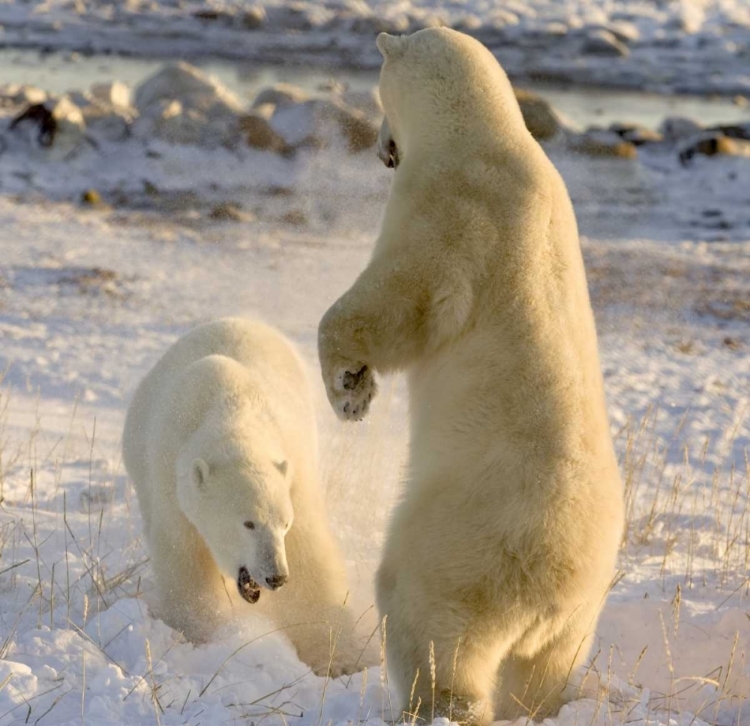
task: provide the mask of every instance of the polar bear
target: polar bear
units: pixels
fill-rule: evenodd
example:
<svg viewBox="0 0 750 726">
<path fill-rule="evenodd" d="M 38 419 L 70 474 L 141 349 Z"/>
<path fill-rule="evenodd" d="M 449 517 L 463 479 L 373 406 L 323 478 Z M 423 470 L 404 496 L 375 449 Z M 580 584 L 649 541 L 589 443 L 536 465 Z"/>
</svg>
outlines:
<svg viewBox="0 0 750 726">
<path fill-rule="evenodd" d="M 573 209 L 563 180 L 527 130 L 508 79 L 490 52 L 475 39 L 442 27 L 399 37 L 381 34 L 376 43 L 384 58 L 379 87 L 386 118 L 378 153 L 395 171 L 380 233 L 369 264 L 349 290 L 328 309 L 319 326 L 319 357 L 329 400 L 341 418 L 359 421 L 366 413 L 376 391 L 375 374 L 406 370 L 410 408 L 410 446 L 404 496 L 392 517 L 376 582 L 378 607 L 385 622 L 387 668 L 403 707 L 474 723 L 551 713 L 572 696 L 576 673 L 588 655 L 598 616 L 612 579 L 623 526 L 622 489 L 609 428 L 594 325 Z"/>
<path fill-rule="evenodd" d="M 302 659 L 318 674 L 349 672 L 356 659 L 351 620 L 344 606 L 348 593 L 343 558 L 327 523 L 323 495 L 318 481 L 316 431 L 311 391 L 303 365 L 288 341 L 277 331 L 260 323 L 227 317 L 198 327 L 177 341 L 140 383 L 128 411 L 123 438 L 124 464 L 136 488 L 164 620 L 196 642 L 204 641 L 217 626 L 233 614 L 261 613 L 286 632 Z M 331 643 L 338 640 L 331 662 Z M 262 588 L 276 592 L 263 595 Z"/>
</svg>

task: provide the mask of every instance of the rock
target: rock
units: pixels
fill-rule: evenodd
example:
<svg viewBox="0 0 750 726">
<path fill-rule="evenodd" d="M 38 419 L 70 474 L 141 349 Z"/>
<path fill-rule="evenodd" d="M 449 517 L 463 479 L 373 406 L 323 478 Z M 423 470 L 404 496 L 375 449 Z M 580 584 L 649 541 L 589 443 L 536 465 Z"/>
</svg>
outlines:
<svg viewBox="0 0 750 726">
<path fill-rule="evenodd" d="M 329 78 L 317 84 L 317 90 L 334 95 L 339 96 L 339 97 L 347 90 L 348 86 L 345 82 L 340 81 L 334 78 Z"/>
<path fill-rule="evenodd" d="M 314 111 L 317 101 L 305 101 L 300 103 L 277 107 L 271 119 L 271 125 L 275 132 L 281 136 L 289 147 L 294 148 L 319 145 L 317 135 L 318 130 Z"/>
<path fill-rule="evenodd" d="M 662 135 L 655 131 L 647 127 L 636 124 L 614 123 L 610 125 L 609 130 L 621 137 L 620 138 L 633 144 L 639 146 L 649 143 L 655 143 L 663 140 Z"/>
<path fill-rule="evenodd" d="M 256 116 L 260 117 L 266 120 L 270 120 L 276 111 L 276 106 L 270 103 L 266 103 L 253 107 L 249 115 Z"/>
<path fill-rule="evenodd" d="M 231 17 L 226 13 L 220 11 L 209 9 L 201 9 L 193 12 L 192 16 L 197 19 L 209 21 L 215 21 L 221 19 L 227 19 Z"/>
<path fill-rule="evenodd" d="M 242 16 L 242 23 L 245 28 L 249 30 L 256 30 L 261 28 L 265 24 L 267 17 L 265 10 L 262 6 L 253 6 L 247 9 L 246 9 Z"/>
<path fill-rule="evenodd" d="M 678 141 L 693 136 L 702 132 L 703 128 L 699 123 L 691 119 L 683 117 L 667 117 L 662 122 L 659 128 L 659 131 L 666 141 Z"/>
<path fill-rule="evenodd" d="M 136 124 L 135 128 L 140 136 L 155 137 L 174 144 L 180 144 L 206 146 L 220 145 L 223 141 L 223 134 L 219 134 L 219 138 L 212 143 L 208 129 L 209 124 L 205 117 L 198 112 L 186 110 L 179 100 L 161 100 L 155 108 L 151 108 L 147 117 L 141 117 Z"/>
<path fill-rule="evenodd" d="M 0 89 L 0 106 L 14 106 L 19 105 L 28 106 L 42 104 L 48 99 L 48 94 L 43 90 L 33 86 L 17 84 L 5 84 Z"/>
<path fill-rule="evenodd" d="M 666 28 L 678 30 L 680 34 L 694 35 L 700 32 L 706 19 L 704 10 L 697 4 L 678 4 L 678 14 L 669 19 L 666 24 Z"/>
<path fill-rule="evenodd" d="M 304 211 L 297 209 L 293 209 L 283 215 L 281 221 L 294 226 L 304 226 L 308 224 L 308 218 Z"/>
<path fill-rule="evenodd" d="M 209 214 L 209 218 L 216 221 L 246 222 L 255 220 L 254 215 L 243 211 L 238 205 L 230 202 L 222 202 L 214 207 Z"/>
<path fill-rule="evenodd" d="M 266 150 L 284 154 L 290 153 L 291 149 L 281 135 L 274 130 L 267 116 L 260 114 L 251 114 L 240 116 L 239 125 L 248 146 L 261 150 Z M 267 109 L 269 106 L 265 106 L 260 109 Z"/>
<path fill-rule="evenodd" d="M 498 8 L 485 14 L 484 23 L 485 27 L 491 28 L 499 30 L 519 25 L 520 23 L 519 15 L 509 9 Z"/>
<path fill-rule="evenodd" d="M 475 33 L 481 29 L 483 24 L 481 18 L 474 14 L 466 14 L 455 19 L 451 26 L 455 29 L 468 34 Z"/>
<path fill-rule="evenodd" d="M 314 11 L 312 4 L 304 4 L 300 2 L 294 2 L 290 4 L 277 5 L 272 6 L 267 9 L 270 24 L 275 28 L 281 28 L 285 31 L 299 31 L 306 32 L 312 30 L 315 25 L 312 15 Z"/>
<path fill-rule="evenodd" d="M 50 100 L 43 104 L 35 104 L 30 106 L 12 120 L 10 129 L 22 128 L 30 126 L 34 129 L 32 139 L 43 148 L 55 148 L 55 156 L 63 156 L 77 148 L 84 139 L 86 128 L 85 122 L 80 109 L 64 96 L 55 102 Z"/>
<path fill-rule="evenodd" d="M 38 103 L 42 103 L 49 98 L 48 94 L 42 89 L 32 86 L 24 85 L 20 90 L 19 94 L 16 95 L 15 102 L 18 103 L 26 103 L 31 104 Z"/>
<path fill-rule="evenodd" d="M 90 88 L 90 94 L 93 99 L 105 105 L 122 108 L 130 108 L 131 104 L 131 93 L 129 87 L 125 84 L 118 81 L 95 84 Z"/>
<path fill-rule="evenodd" d="M 166 66 L 139 86 L 135 94 L 135 104 L 140 115 L 135 127 L 138 134 L 147 138 L 155 136 L 171 143 L 199 145 L 210 147 L 235 144 L 240 138 L 239 117 L 243 110 L 243 105 L 239 98 L 216 79 L 186 63 L 180 62 Z"/>
<path fill-rule="evenodd" d="M 243 105 L 240 99 L 217 79 L 204 73 L 197 68 L 185 62 L 167 64 L 158 72 L 144 81 L 135 91 L 135 106 L 141 114 L 146 113 L 163 99 L 179 100 L 185 109 L 198 111 L 205 114 L 236 113 L 243 111 Z"/>
<path fill-rule="evenodd" d="M 448 19 L 442 14 L 433 12 L 429 12 L 421 16 L 417 21 L 416 17 L 412 19 L 412 24 L 420 28 L 434 28 L 445 27 L 449 25 Z"/>
<path fill-rule="evenodd" d="M 78 146 L 85 136 L 86 126 L 81 110 L 67 98 L 63 96 L 52 106 L 51 113 L 57 124 L 57 132 L 55 136 L 55 145 L 61 150 L 65 148 L 72 149 Z"/>
<path fill-rule="evenodd" d="M 597 129 L 589 129 L 585 133 L 572 135 L 569 140 L 569 148 L 574 152 L 595 157 L 633 159 L 637 158 L 637 150 L 633 143 L 625 141 L 616 133 L 609 131 Z"/>
<path fill-rule="evenodd" d="M 404 14 L 399 14 L 393 17 L 387 18 L 374 14 L 364 14 L 354 18 L 351 22 L 350 29 L 351 33 L 369 36 L 375 36 L 381 32 L 385 32 L 393 34 L 401 34 L 406 33 L 412 30 L 409 18 Z"/>
<path fill-rule="evenodd" d="M 10 130 L 21 128 L 32 125 L 39 129 L 35 137 L 40 146 L 49 147 L 54 143 L 54 139 L 57 132 L 57 124 L 50 110 L 43 104 L 33 104 L 27 108 L 20 114 L 13 118 L 9 126 Z"/>
<path fill-rule="evenodd" d="M 260 91 L 254 100 L 252 106 L 253 109 L 263 105 L 270 104 L 277 107 L 283 107 L 301 103 L 310 99 L 310 95 L 302 89 L 291 84 L 279 83 Z"/>
<path fill-rule="evenodd" d="M 590 37 L 602 31 L 606 34 L 607 41 L 611 43 L 612 37 L 617 41 L 626 44 L 640 40 L 640 31 L 635 23 L 625 20 L 613 20 L 605 24 L 595 23 L 586 25 L 579 33 L 583 33 L 586 37 Z"/>
<path fill-rule="evenodd" d="M 95 102 L 84 107 L 82 111 L 86 125 L 93 136 L 102 140 L 116 142 L 122 141 L 130 137 L 133 117 L 127 108 L 110 106 Z"/>
<path fill-rule="evenodd" d="M 537 94 L 524 89 L 514 88 L 514 92 L 522 113 L 526 126 L 534 138 L 538 140 L 543 140 L 552 138 L 559 132 L 561 125 L 559 118 L 549 102 Z"/>
<path fill-rule="evenodd" d="M 81 195 L 81 203 L 86 205 L 93 206 L 98 206 L 102 204 L 102 199 L 98 191 L 92 188 L 91 188 L 84 191 Z"/>
<path fill-rule="evenodd" d="M 81 110 L 87 128 L 95 139 L 118 142 L 130 137 L 131 126 L 137 111 L 130 106 L 130 92 L 127 86 L 119 82 L 96 84 L 88 92 L 72 91 L 65 95 Z"/>
<path fill-rule="evenodd" d="M 602 29 L 599 29 L 588 32 L 584 39 L 581 49 L 584 54 L 595 55 L 607 57 L 625 57 L 629 55 L 629 50 L 627 46 L 608 30 Z"/>
<path fill-rule="evenodd" d="M 265 193 L 272 197 L 277 197 L 290 198 L 295 196 L 295 190 L 293 187 L 280 185 L 276 184 L 272 184 L 265 189 Z"/>
<path fill-rule="evenodd" d="M 750 140 L 750 123 L 743 124 L 735 124 L 721 125 L 707 128 L 706 131 L 711 132 L 717 132 L 734 139 Z"/>
<path fill-rule="evenodd" d="M 93 97 L 88 92 L 76 90 L 69 90 L 64 94 L 70 101 L 81 109 L 93 101 Z"/>
<path fill-rule="evenodd" d="M 369 90 L 355 90 L 347 89 L 342 93 L 338 97 L 344 104 L 363 113 L 369 118 L 380 119 L 383 115 L 378 88 L 375 87 Z"/>
<path fill-rule="evenodd" d="M 351 108 L 336 99 L 313 99 L 294 105 L 277 108 L 271 119 L 271 126 L 285 141 L 290 148 L 325 148 L 335 143 L 335 135 L 340 135 L 346 140 L 349 151 L 354 153 L 374 146 L 378 136 L 378 127 L 361 112 Z"/>
<path fill-rule="evenodd" d="M 567 35 L 569 31 L 569 27 L 565 22 L 559 21 L 551 21 L 553 22 L 546 23 L 543 28 L 543 35 L 548 37 L 551 36 L 555 38 L 561 38 Z"/>
<path fill-rule="evenodd" d="M 716 133 L 702 135 L 700 138 L 689 140 L 678 153 L 681 164 L 686 165 L 697 155 L 712 156 L 716 155 L 750 157 L 750 141 L 732 138 Z"/>
<path fill-rule="evenodd" d="M 637 41 L 640 39 L 640 31 L 635 23 L 624 20 L 615 20 L 609 23 L 605 29 L 612 33 L 618 40 L 624 43 L 629 43 Z"/>
</svg>

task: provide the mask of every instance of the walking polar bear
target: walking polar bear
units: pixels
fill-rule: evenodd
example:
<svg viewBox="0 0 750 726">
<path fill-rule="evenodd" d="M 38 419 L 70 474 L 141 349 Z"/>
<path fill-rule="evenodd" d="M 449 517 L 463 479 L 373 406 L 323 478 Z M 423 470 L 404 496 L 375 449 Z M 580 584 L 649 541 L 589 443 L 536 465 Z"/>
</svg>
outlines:
<svg viewBox="0 0 750 726">
<path fill-rule="evenodd" d="M 380 140 L 380 156 L 396 169 L 382 225 L 371 260 L 356 282 L 326 313 L 319 327 L 319 355 L 329 400 L 341 418 L 362 419 L 376 390 L 374 374 L 404 369 L 408 372 L 411 430 L 405 493 L 392 518 L 376 583 L 379 609 L 385 620 L 388 669 L 402 706 L 475 723 L 555 712 L 571 695 L 575 672 L 587 657 L 598 616 L 612 579 L 623 523 L 621 484 L 609 429 L 596 338 L 574 213 L 563 180 L 527 130 L 506 75 L 486 47 L 465 35 L 442 27 L 399 38 L 381 33 L 376 42 L 384 58 L 379 87 L 386 118 Z"/>
<path fill-rule="evenodd" d="M 317 469 L 316 432 L 312 398 L 304 367 L 288 341 L 278 332 L 260 323 L 228 318 L 202 325 L 175 342 L 140 384 L 128 411 L 123 440 L 124 462 L 136 488 L 164 619 L 192 640 L 203 641 L 236 610 L 265 615 L 286 632 L 303 660 L 319 674 L 349 672 L 356 661 L 351 619 L 343 607 L 348 594 L 343 559 L 328 525 Z M 331 628 L 341 633 L 331 662 Z M 278 591 L 262 595 L 261 588 Z"/>
</svg>

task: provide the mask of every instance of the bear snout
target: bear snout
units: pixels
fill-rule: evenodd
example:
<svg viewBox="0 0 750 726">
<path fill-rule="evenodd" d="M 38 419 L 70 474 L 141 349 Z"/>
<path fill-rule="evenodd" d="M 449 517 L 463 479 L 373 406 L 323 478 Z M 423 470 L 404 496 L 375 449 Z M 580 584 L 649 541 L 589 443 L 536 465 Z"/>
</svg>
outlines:
<svg viewBox="0 0 750 726">
<path fill-rule="evenodd" d="M 283 586 L 288 580 L 288 576 L 284 574 L 272 576 L 264 578 L 267 584 L 273 591 Z"/>
<path fill-rule="evenodd" d="M 258 570 L 259 578 L 258 582 L 263 586 L 273 591 L 283 586 L 289 580 L 289 568 L 287 560 L 283 533 L 275 532 L 269 534 L 262 542 L 259 550 L 256 555 L 259 566 Z"/>
</svg>

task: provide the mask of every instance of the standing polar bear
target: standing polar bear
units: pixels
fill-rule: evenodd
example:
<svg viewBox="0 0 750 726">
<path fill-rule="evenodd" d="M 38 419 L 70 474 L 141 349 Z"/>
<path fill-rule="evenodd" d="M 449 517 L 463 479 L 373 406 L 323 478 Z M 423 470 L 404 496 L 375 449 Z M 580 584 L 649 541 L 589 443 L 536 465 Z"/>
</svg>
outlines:
<svg viewBox="0 0 750 726">
<path fill-rule="evenodd" d="M 123 438 L 124 464 L 136 487 L 160 601 L 166 621 L 193 640 L 202 641 L 238 607 L 266 616 L 287 633 L 302 659 L 318 674 L 327 674 L 331 657 L 331 628 L 342 633 L 330 664 L 332 674 L 350 670 L 356 659 L 348 611 L 342 610 L 348 593 L 342 557 L 328 524 L 317 472 L 316 433 L 312 397 L 303 365 L 287 340 L 280 333 L 260 323 L 228 318 L 201 325 L 176 342 L 139 385 L 128 412 Z M 277 591 L 262 595 L 261 587 Z"/>
<path fill-rule="evenodd" d="M 319 327 L 319 355 L 329 400 L 341 418 L 362 419 L 376 390 L 374 374 L 403 369 L 408 373 L 411 431 L 405 496 L 394 512 L 377 578 L 377 600 L 386 628 L 388 669 L 404 706 L 475 723 L 553 712 L 572 695 L 571 680 L 588 654 L 598 616 L 613 576 L 623 521 L 621 485 L 607 419 L 595 331 L 573 209 L 562 179 L 527 130 L 507 77 L 487 48 L 466 35 L 441 27 L 398 38 L 381 33 L 376 42 L 384 58 L 379 87 L 386 118 L 381 135 L 381 156 L 396 169 L 380 233 L 370 262 L 355 283 L 326 313 Z"/>
</svg>

